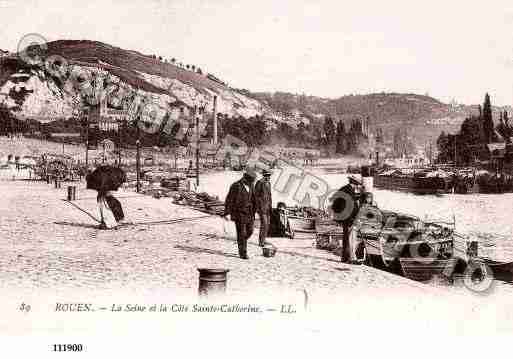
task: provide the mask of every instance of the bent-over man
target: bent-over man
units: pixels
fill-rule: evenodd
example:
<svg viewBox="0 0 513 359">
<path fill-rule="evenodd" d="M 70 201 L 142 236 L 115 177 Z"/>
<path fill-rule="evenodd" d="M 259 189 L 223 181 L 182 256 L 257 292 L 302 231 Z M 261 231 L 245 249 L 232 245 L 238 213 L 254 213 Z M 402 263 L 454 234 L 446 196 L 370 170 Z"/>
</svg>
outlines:
<svg viewBox="0 0 513 359">
<path fill-rule="evenodd" d="M 348 264 L 351 260 L 350 236 L 353 223 L 359 211 L 359 199 L 354 187 L 361 185 L 359 181 L 352 177 L 349 177 L 349 183 L 338 190 L 335 194 L 332 205 L 333 216 L 335 221 L 342 225 L 343 229 L 342 250 L 341 261 Z"/>
</svg>

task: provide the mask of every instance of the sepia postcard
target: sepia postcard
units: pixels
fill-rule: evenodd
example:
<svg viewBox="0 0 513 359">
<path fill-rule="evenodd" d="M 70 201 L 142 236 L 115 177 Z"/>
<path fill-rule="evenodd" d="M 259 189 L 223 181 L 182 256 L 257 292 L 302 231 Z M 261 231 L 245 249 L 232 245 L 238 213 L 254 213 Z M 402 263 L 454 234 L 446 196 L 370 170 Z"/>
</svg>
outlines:
<svg viewBox="0 0 513 359">
<path fill-rule="evenodd" d="M 366 0 L 358 1 L 102 0 L 0 0 L 0 358 L 52 358 L 62 355 L 93 358 L 140 357 L 387 357 L 475 357 L 504 355 L 513 333 L 513 118 L 513 4 L 507 2 Z"/>
</svg>

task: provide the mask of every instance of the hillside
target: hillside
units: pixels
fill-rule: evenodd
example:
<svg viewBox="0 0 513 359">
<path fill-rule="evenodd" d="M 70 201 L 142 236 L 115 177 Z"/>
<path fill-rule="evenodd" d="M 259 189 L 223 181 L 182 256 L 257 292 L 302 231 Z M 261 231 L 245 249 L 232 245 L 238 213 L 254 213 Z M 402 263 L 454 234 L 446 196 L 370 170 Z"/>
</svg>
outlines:
<svg viewBox="0 0 513 359">
<path fill-rule="evenodd" d="M 383 129 L 385 138 L 391 139 L 396 128 L 406 128 L 409 134 L 415 141 L 423 143 L 434 140 L 441 131 L 453 132 L 470 113 L 478 111 L 476 107 L 445 104 L 431 97 L 414 94 L 384 93 L 345 96 L 335 99 L 278 92 L 272 93 L 255 92 L 230 88 L 224 83 L 208 73 L 199 73 L 139 52 L 123 49 L 99 42 L 84 40 L 59 40 L 47 44 L 46 56 L 59 55 L 65 58 L 71 69 L 105 74 L 115 83 L 123 84 L 149 96 L 162 107 L 168 108 L 178 104 L 192 107 L 206 102 L 208 109 L 212 110 L 214 94 L 218 99 L 218 112 L 233 117 L 253 118 L 257 116 L 268 119 L 267 124 L 272 127 L 284 123 L 296 130 L 302 121 L 311 132 L 316 125 L 321 126 L 326 116 L 331 116 L 335 121 L 342 120 L 348 123 L 357 118 L 367 118 L 371 134 L 379 128 Z M 43 67 L 29 66 L 13 55 L 1 56 L 0 69 L 0 103 L 19 119 L 33 119 L 43 123 L 72 117 L 76 104 L 77 93 L 53 76 Z"/>
<path fill-rule="evenodd" d="M 265 102 L 280 113 L 292 115 L 299 112 L 315 122 L 322 121 L 325 115 L 331 116 L 336 121 L 343 120 L 347 128 L 352 120 L 360 118 L 367 118 L 371 132 L 375 132 L 378 128 L 382 129 L 386 138 L 391 139 L 395 130 L 399 128 L 406 128 L 413 138 L 424 143 L 437 136 L 443 130 L 447 132 L 455 131 L 461 123 L 473 110 L 465 105 L 460 108 L 445 104 L 431 97 L 413 94 L 383 93 L 344 96 L 337 99 L 322 98 L 313 96 L 299 95 L 281 92 L 274 93 L 253 93 L 253 97 Z"/>
<path fill-rule="evenodd" d="M 47 43 L 46 56 L 59 55 L 65 58 L 70 66 L 92 72 L 106 73 L 116 81 L 120 81 L 132 88 L 149 95 L 159 104 L 165 107 L 178 102 L 191 107 L 205 102 L 208 108 L 212 108 L 214 94 L 218 96 L 218 111 L 227 115 L 248 117 L 264 114 L 271 111 L 256 100 L 249 98 L 202 74 L 187 70 L 134 51 L 125 50 L 98 42 L 83 40 L 61 40 Z M 45 68 L 28 66 L 15 57 L 4 57 L 1 65 L 0 80 L 0 100 L 20 118 L 38 118 L 42 121 L 47 121 L 57 117 L 71 117 L 73 109 L 73 94 L 63 90 L 64 85 L 51 76 Z"/>
</svg>

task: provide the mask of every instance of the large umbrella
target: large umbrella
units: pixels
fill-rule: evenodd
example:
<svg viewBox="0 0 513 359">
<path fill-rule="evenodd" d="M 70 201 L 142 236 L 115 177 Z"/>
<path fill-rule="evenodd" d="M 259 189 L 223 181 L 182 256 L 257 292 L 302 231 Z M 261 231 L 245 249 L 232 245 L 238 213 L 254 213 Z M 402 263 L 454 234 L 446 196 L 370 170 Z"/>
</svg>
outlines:
<svg viewBox="0 0 513 359">
<path fill-rule="evenodd" d="M 91 173 L 86 176 L 87 188 L 96 190 L 99 192 L 116 191 L 127 180 L 126 173 L 120 168 L 107 165 L 103 165 L 98 167 Z"/>
<path fill-rule="evenodd" d="M 110 207 L 108 201 L 105 197 L 108 191 L 115 191 L 127 180 L 126 173 L 122 170 L 120 168 L 107 165 L 103 165 L 98 167 L 91 173 L 86 176 L 87 188 L 97 190 L 98 192 L 98 203 L 100 211 L 101 220 L 100 229 L 106 229 L 107 227 L 104 215 L 104 206 Z"/>
</svg>

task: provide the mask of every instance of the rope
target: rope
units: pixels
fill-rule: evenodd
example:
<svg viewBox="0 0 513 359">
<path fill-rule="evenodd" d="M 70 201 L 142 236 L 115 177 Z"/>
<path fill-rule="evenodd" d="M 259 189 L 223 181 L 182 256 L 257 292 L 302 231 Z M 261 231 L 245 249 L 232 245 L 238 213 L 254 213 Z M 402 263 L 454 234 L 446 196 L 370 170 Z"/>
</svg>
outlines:
<svg viewBox="0 0 513 359">
<path fill-rule="evenodd" d="M 72 202 L 67 200 L 62 200 L 70 204 L 81 211 L 86 214 L 95 221 L 99 223 L 101 223 L 102 222 L 88 212 L 75 204 L 75 203 Z"/>
<path fill-rule="evenodd" d="M 212 215 L 205 215 L 207 216 L 189 217 L 181 218 L 169 220 L 155 221 L 145 222 L 131 223 L 123 224 L 123 226 L 127 226 L 134 225 L 132 226 L 141 225 L 150 225 L 167 224 L 171 224 L 185 222 L 190 221 L 207 218 L 214 216 Z"/>
</svg>

